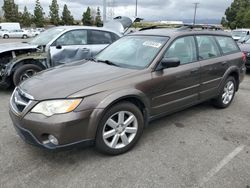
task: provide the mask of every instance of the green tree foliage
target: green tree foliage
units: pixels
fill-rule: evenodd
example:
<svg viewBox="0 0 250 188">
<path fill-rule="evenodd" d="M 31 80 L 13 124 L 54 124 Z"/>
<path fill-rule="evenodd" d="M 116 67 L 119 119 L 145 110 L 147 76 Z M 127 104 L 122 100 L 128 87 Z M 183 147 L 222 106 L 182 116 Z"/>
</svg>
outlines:
<svg viewBox="0 0 250 188">
<path fill-rule="evenodd" d="M 51 23 L 57 26 L 57 24 L 58 26 L 60 21 L 59 14 L 59 6 L 57 2 L 57 0 L 52 0 L 52 4 L 50 6 L 50 11 L 49 16 L 50 14 L 50 19 Z"/>
<path fill-rule="evenodd" d="M 21 22 L 22 26 L 29 27 L 32 23 L 31 17 L 32 17 L 30 13 L 28 11 L 26 6 L 25 5 L 24 10 L 21 17 Z"/>
<path fill-rule="evenodd" d="M 225 14 L 226 18 L 222 18 L 222 20 L 221 24 L 226 27 L 230 27 L 231 29 L 240 28 L 250 28 L 250 20 L 249 22 L 250 17 L 249 13 L 250 5 L 250 1 L 248 0 L 234 0 L 231 5 L 231 6 L 226 9 Z"/>
<path fill-rule="evenodd" d="M 98 6 L 96 15 L 95 20 L 95 25 L 98 27 L 102 27 L 103 25 L 101 18 L 101 14 L 100 9 Z"/>
<path fill-rule="evenodd" d="M 36 0 L 36 3 L 34 11 L 34 16 L 33 20 L 35 25 L 38 27 L 43 27 L 44 25 L 45 20 L 44 17 L 43 13 L 43 9 L 41 5 L 39 0 Z"/>
<path fill-rule="evenodd" d="M 74 23 L 74 19 L 66 4 L 65 3 L 63 10 L 61 20 L 62 18 L 62 24 L 65 25 L 73 25 Z"/>
<path fill-rule="evenodd" d="M 19 5 L 15 4 L 14 0 L 4 0 L 4 3 L 2 9 L 4 13 L 4 15 L 5 21 L 10 22 L 19 22 L 19 17 L 18 6 Z"/>
<path fill-rule="evenodd" d="M 83 13 L 83 17 L 82 20 L 83 25 L 89 26 L 93 25 L 92 19 L 93 21 L 91 14 L 91 10 L 89 6 L 86 11 L 86 12 Z"/>
</svg>

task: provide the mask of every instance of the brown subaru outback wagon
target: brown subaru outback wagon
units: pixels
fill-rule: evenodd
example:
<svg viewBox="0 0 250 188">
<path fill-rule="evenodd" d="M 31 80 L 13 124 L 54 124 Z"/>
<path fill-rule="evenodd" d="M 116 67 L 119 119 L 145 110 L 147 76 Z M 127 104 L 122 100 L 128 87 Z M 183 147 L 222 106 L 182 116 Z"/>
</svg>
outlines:
<svg viewBox="0 0 250 188">
<path fill-rule="evenodd" d="M 42 72 L 24 82 L 14 90 L 10 103 L 10 113 L 14 126 L 21 137 L 29 143 L 49 149 L 54 149 L 81 144 L 95 144 L 100 151 L 110 154 L 120 154 L 126 152 L 134 146 L 142 134 L 144 126 L 152 120 L 211 99 L 215 107 L 224 108 L 229 106 L 238 90 L 240 83 L 243 79 L 245 71 L 244 57 L 239 48 L 229 34 L 217 31 L 172 30 L 164 29 L 150 29 L 125 36 L 102 51 L 91 61 L 77 62 Z"/>
</svg>

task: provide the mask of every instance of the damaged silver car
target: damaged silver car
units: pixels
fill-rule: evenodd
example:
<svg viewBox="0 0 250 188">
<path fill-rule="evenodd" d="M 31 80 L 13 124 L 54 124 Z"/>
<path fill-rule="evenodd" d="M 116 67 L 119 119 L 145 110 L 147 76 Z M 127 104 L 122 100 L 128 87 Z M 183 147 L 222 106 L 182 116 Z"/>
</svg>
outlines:
<svg viewBox="0 0 250 188">
<path fill-rule="evenodd" d="M 6 88 L 14 84 L 16 86 L 24 80 L 31 77 L 38 72 L 46 69 L 67 63 L 85 59 L 90 59 L 107 46 L 121 37 L 127 29 L 131 26 L 134 21 L 138 21 L 142 20 L 137 18 L 133 20 L 127 17 L 116 17 L 115 19 L 103 27 L 102 28 L 81 26 L 65 26 L 52 28 L 44 32 L 29 42 L 23 43 L 18 43 L 0 44 L 0 87 Z"/>
</svg>

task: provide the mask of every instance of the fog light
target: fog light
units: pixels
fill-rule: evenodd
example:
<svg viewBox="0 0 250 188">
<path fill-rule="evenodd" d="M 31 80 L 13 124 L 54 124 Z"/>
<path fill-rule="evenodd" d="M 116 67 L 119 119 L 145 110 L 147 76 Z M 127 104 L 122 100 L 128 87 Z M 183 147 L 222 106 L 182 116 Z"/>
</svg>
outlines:
<svg viewBox="0 0 250 188">
<path fill-rule="evenodd" d="M 52 135 L 50 135 L 49 134 L 48 139 L 52 144 L 56 145 L 60 144 L 59 143 L 56 137 Z"/>
</svg>

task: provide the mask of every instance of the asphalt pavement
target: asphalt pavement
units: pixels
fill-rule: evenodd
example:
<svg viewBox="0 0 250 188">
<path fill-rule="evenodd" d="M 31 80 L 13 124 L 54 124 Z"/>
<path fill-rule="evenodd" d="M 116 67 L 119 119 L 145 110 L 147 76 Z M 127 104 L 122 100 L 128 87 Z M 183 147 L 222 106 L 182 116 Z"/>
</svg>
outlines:
<svg viewBox="0 0 250 188">
<path fill-rule="evenodd" d="M 239 91 L 236 95 L 235 99 L 229 108 L 222 110 L 217 109 L 207 102 L 152 122 L 145 130 L 139 142 L 134 149 L 125 154 L 113 157 L 104 155 L 97 152 L 94 147 L 61 151 L 49 151 L 34 147 L 23 142 L 15 132 L 8 114 L 8 104 L 12 90 L 0 90 L 0 188 L 16 187 L 20 188 L 35 187 L 84 187 L 88 188 L 95 187 L 97 188 L 102 187 L 128 188 L 139 187 L 145 188 L 150 187 L 179 188 L 195 187 L 218 188 L 250 188 L 250 182 L 250 73 L 248 73 L 240 87 Z"/>
</svg>

